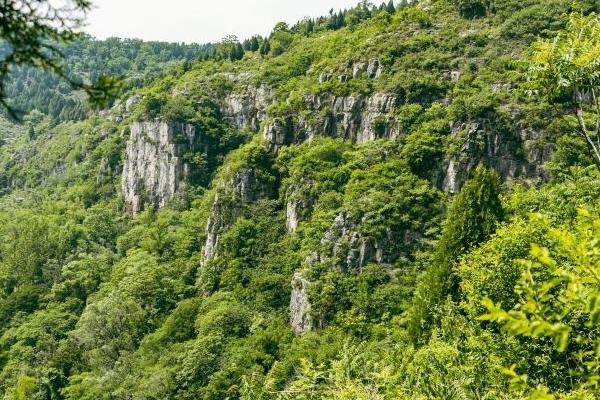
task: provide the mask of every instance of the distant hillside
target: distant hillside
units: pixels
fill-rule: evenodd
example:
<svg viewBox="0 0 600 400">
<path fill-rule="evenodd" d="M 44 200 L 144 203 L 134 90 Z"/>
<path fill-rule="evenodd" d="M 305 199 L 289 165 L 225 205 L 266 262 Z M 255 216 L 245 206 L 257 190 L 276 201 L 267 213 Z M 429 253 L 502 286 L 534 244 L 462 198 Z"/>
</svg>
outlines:
<svg viewBox="0 0 600 400">
<path fill-rule="evenodd" d="M 137 88 L 150 83 L 154 79 L 161 76 L 186 61 L 192 61 L 204 58 L 215 49 L 213 45 L 184 44 L 153 42 L 145 42 L 140 40 L 112 38 L 104 40 L 96 40 L 87 36 L 71 44 L 60 47 L 65 57 L 65 68 L 71 79 L 82 79 L 94 83 L 99 76 L 106 75 L 122 76 L 125 80 L 128 89 Z M 10 103 L 15 109 L 26 113 L 35 110 L 62 121 L 84 118 L 89 112 L 84 95 L 72 89 L 69 84 L 56 75 L 31 67 L 26 66 L 15 68 L 10 79 L 7 83 L 6 92 Z"/>
</svg>

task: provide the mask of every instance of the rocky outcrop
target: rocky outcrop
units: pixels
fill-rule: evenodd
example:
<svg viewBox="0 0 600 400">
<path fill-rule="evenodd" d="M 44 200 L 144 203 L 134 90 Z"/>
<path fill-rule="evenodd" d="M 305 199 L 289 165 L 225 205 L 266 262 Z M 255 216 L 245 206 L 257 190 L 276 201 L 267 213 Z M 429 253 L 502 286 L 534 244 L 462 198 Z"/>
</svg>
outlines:
<svg viewBox="0 0 600 400">
<path fill-rule="evenodd" d="M 306 261 L 307 264 L 324 263 L 332 267 L 345 271 L 361 269 L 369 263 L 388 264 L 399 256 L 393 249 L 392 243 L 398 240 L 409 244 L 416 241 L 419 237 L 407 231 L 403 236 L 395 235 L 390 229 L 386 229 L 386 236 L 381 238 L 368 237 L 361 233 L 359 224 L 354 223 L 345 213 L 341 213 L 334 220 L 330 228 L 325 232 L 320 244 L 320 249 L 310 254 Z"/>
<path fill-rule="evenodd" d="M 286 226 L 289 233 L 295 232 L 305 216 L 305 213 L 309 212 L 313 207 L 314 203 L 314 199 L 307 197 L 303 197 L 301 198 L 289 200 L 286 204 Z"/>
<path fill-rule="evenodd" d="M 286 204 L 286 227 L 289 233 L 292 233 L 296 231 L 299 225 L 300 221 L 300 212 L 299 210 L 301 206 L 299 202 L 295 201 L 291 201 Z"/>
<path fill-rule="evenodd" d="M 244 205 L 265 197 L 269 196 L 272 189 L 258 179 L 254 170 L 247 168 L 241 168 L 234 174 L 232 179 L 223 183 L 218 186 L 211 208 L 211 212 L 207 222 L 206 233 L 206 238 L 202 254 L 201 265 L 204 265 L 218 255 L 218 249 L 220 237 L 224 230 L 232 224 L 237 217 L 241 215 Z"/>
<path fill-rule="evenodd" d="M 229 94 L 225 97 L 222 112 L 225 117 L 235 129 L 242 130 L 249 129 L 253 131 L 258 131 L 261 123 L 266 117 L 266 109 L 270 102 L 274 92 L 271 88 L 263 85 L 257 87 L 248 86 L 241 91 Z"/>
<path fill-rule="evenodd" d="M 522 177 L 535 180 L 544 176 L 543 165 L 550 160 L 552 152 L 552 144 L 546 142 L 540 146 L 539 134 L 530 130 L 514 128 L 513 132 L 499 131 L 487 121 L 475 121 L 477 122 L 457 124 L 452 127 L 452 142 L 457 143 L 462 143 L 457 151 L 447 156 L 443 166 L 444 173 L 441 181 L 437 186 L 450 193 L 457 193 L 475 168 L 481 163 L 490 168 L 494 168 L 505 180 Z"/>
<path fill-rule="evenodd" d="M 141 97 L 137 95 L 136 95 L 127 99 L 125 103 L 125 112 L 127 113 L 131 113 L 136 105 L 141 101 Z"/>
<path fill-rule="evenodd" d="M 185 153 L 193 149 L 197 144 L 196 132 L 193 126 L 181 123 L 168 123 L 160 121 L 134 122 L 130 128 L 130 136 L 127 145 L 122 177 L 122 189 L 125 201 L 133 213 L 138 213 L 146 204 L 157 207 L 162 207 L 169 201 L 186 180 L 189 173 L 189 166 L 182 158 Z"/>
<path fill-rule="evenodd" d="M 292 233 L 296 231 L 300 223 L 312 210 L 315 200 L 310 192 L 311 188 L 315 183 L 312 178 L 301 178 L 288 187 L 286 193 L 286 225 L 288 233 Z"/>
<path fill-rule="evenodd" d="M 353 78 L 359 78 L 366 74 L 367 78 L 374 79 L 379 78 L 383 72 L 383 66 L 379 60 L 375 59 L 371 59 L 367 62 L 360 62 L 354 63 L 352 70 L 353 70 L 352 75 Z"/>
<path fill-rule="evenodd" d="M 311 308 L 307 290 L 310 284 L 310 282 L 299 272 L 294 274 L 291 284 L 292 288 L 290 304 L 290 324 L 296 334 L 301 335 L 306 332 L 311 330 L 313 326 L 312 318 L 310 314 Z"/>
<path fill-rule="evenodd" d="M 330 93 L 325 93 L 318 95 L 307 95 L 303 97 L 304 107 L 309 113 L 310 119 L 304 116 L 300 116 L 274 119 L 266 126 L 264 134 L 265 139 L 272 149 L 276 150 L 281 146 L 309 140 L 317 134 L 348 139 L 359 143 L 382 138 L 393 139 L 399 135 L 399 128 L 394 119 L 393 112 L 397 104 L 397 97 L 391 94 L 377 93 L 370 97 L 362 95 L 336 96 Z"/>
</svg>

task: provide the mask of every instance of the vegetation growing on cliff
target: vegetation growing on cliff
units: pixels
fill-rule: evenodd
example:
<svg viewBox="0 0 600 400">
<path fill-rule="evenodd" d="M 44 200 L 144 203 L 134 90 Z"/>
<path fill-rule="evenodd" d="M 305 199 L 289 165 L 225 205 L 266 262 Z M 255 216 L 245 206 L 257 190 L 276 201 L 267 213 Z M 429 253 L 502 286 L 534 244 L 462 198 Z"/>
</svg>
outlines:
<svg viewBox="0 0 600 400">
<path fill-rule="evenodd" d="M 593 399 L 599 397 L 600 173 L 571 113 L 573 87 L 557 87 L 553 97 L 530 91 L 527 68 L 534 53 L 533 71 L 563 61 L 536 52 L 558 42 L 561 56 L 570 47 L 560 40 L 577 26 L 597 24 L 597 2 L 506 0 L 433 0 L 407 4 L 360 5 L 291 27 L 279 24 L 268 38 L 255 37 L 238 44 L 232 38 L 199 61 L 177 69 L 135 92 L 134 100 L 79 121 L 61 122 L 35 111 L 20 125 L 3 124 L 0 141 L 0 395 L 9 399 Z M 131 215 L 120 191 L 131 122 L 156 120 L 193 125 L 198 143 L 186 148 L 187 137 L 172 138 L 183 149 L 182 159 L 192 170 L 165 208 L 149 204 L 138 215 Z M 118 42 L 110 52 L 133 46 L 139 56 L 173 51 L 152 66 L 180 56 L 181 47 Z M 594 126 L 594 95 L 575 99 L 585 126 Z M 156 73 L 141 65 L 130 77 L 140 85 Z M 367 120 L 375 135 L 364 140 L 354 137 Z M 291 311 L 311 324 L 290 327 Z M 585 69 L 599 59 L 589 48 L 584 57 Z M 555 74 L 542 74 L 543 82 L 560 86 Z M 597 31 L 586 28 L 586 44 L 595 43 Z M 82 49 L 107 46 L 89 40 Z M 597 131 L 590 127 L 587 138 L 597 140 Z M 114 67 L 131 72 L 131 63 Z"/>
</svg>

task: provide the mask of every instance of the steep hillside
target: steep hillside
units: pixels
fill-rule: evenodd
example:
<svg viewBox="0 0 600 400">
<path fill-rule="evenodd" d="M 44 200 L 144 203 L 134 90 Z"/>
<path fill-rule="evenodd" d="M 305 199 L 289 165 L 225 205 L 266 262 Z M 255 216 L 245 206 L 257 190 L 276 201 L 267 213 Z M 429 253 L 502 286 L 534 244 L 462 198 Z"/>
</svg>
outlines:
<svg viewBox="0 0 600 400">
<path fill-rule="evenodd" d="M 522 61 L 537 38 L 553 38 L 565 25 L 574 4 L 565 0 L 532 1 L 426 0 L 410 5 L 371 7 L 365 4 L 315 23 L 310 19 L 292 27 L 279 23 L 270 36 L 233 61 L 217 54 L 157 80 L 106 110 L 82 120 L 57 123 L 42 115 L 31 115 L 26 125 L 1 129 L 0 159 L 0 393 L 7 399 L 590 399 L 598 397 L 598 306 L 600 175 L 573 125 L 567 98 L 547 100 L 529 91 Z M 581 1 L 576 10 L 587 14 L 600 10 L 594 1 Z"/>
</svg>

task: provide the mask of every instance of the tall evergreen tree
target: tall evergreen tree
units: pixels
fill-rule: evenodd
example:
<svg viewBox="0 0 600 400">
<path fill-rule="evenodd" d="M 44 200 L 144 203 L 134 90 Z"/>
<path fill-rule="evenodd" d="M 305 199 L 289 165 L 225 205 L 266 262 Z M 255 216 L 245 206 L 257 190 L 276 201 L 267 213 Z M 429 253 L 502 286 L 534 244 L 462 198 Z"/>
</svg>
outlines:
<svg viewBox="0 0 600 400">
<path fill-rule="evenodd" d="M 388 4 L 387 3 L 386 11 L 391 14 L 394 14 L 396 12 L 396 8 L 394 4 L 393 0 L 390 0 Z"/>
<path fill-rule="evenodd" d="M 432 261 L 417 285 L 409 321 L 409 332 L 414 341 L 418 343 L 427 338 L 427 334 L 435 319 L 435 308 L 443 302 L 448 295 L 456 295 L 458 288 L 458 282 L 454 272 L 455 265 L 461 256 L 477 245 L 488 239 L 495 231 L 499 223 L 505 217 L 500 197 L 501 193 L 501 181 L 499 176 L 495 171 L 479 166 L 476 170 L 472 179 L 467 182 L 452 203 L 447 215 L 442 235 L 436 246 Z"/>
<path fill-rule="evenodd" d="M 246 51 L 251 51 L 251 43 L 250 39 L 245 39 L 242 44 L 243 49 Z"/>
<path fill-rule="evenodd" d="M 260 54 L 264 56 L 269 54 L 271 49 L 270 44 L 268 39 L 264 39 L 260 49 Z"/>
<path fill-rule="evenodd" d="M 250 51 L 254 52 L 258 50 L 260 46 L 258 38 L 255 34 L 250 40 Z"/>
<path fill-rule="evenodd" d="M 230 55 L 230 59 L 233 61 L 239 60 L 243 59 L 244 53 L 244 49 L 241 44 L 238 42 L 232 46 Z"/>
<path fill-rule="evenodd" d="M 345 25 L 345 20 L 343 12 L 340 11 L 337 16 L 337 18 L 336 25 L 337 29 L 343 28 Z"/>
<path fill-rule="evenodd" d="M 315 23 L 313 19 L 309 19 L 307 20 L 306 29 L 306 34 L 307 36 L 313 33 L 315 29 Z"/>
</svg>

